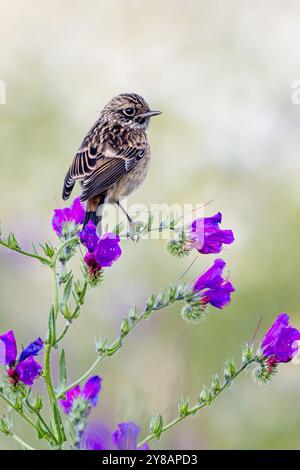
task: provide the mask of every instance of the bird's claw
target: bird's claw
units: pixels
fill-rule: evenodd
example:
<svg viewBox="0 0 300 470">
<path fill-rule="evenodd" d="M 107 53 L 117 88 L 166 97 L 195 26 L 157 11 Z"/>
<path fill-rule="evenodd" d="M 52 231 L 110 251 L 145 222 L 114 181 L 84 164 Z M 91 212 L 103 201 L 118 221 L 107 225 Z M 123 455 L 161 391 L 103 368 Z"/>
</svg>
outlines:
<svg viewBox="0 0 300 470">
<path fill-rule="evenodd" d="M 131 240 L 135 242 L 138 242 L 140 238 L 139 229 L 140 224 L 137 222 L 131 221 L 129 224 L 129 230 L 128 235 Z"/>
</svg>

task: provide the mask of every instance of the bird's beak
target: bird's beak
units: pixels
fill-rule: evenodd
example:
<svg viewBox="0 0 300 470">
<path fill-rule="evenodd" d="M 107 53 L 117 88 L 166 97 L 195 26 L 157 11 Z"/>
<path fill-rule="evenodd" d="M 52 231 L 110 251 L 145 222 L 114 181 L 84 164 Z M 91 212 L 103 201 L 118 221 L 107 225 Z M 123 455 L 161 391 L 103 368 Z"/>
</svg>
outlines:
<svg viewBox="0 0 300 470">
<path fill-rule="evenodd" d="M 161 111 L 155 110 L 150 110 L 150 111 L 145 113 L 141 115 L 138 116 L 140 117 L 144 117 L 142 118 L 147 117 L 145 118 L 150 117 L 162 114 Z"/>
</svg>

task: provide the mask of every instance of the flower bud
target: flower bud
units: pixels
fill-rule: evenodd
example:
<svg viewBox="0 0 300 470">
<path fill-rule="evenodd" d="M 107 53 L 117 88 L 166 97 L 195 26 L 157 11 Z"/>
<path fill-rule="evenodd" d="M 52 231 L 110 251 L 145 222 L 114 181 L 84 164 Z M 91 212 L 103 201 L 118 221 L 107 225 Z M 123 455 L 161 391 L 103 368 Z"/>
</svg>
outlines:
<svg viewBox="0 0 300 470">
<path fill-rule="evenodd" d="M 159 416 L 152 416 L 150 423 L 150 432 L 155 435 L 156 438 L 159 439 L 163 429 L 163 419 L 161 415 L 157 415 Z"/>
<path fill-rule="evenodd" d="M 210 404 L 212 400 L 212 396 L 211 392 L 208 388 L 207 386 L 204 386 L 202 390 L 199 395 L 198 400 L 200 404 Z"/>
<path fill-rule="evenodd" d="M 188 323 L 193 324 L 197 323 L 200 321 L 205 319 L 207 315 L 207 310 L 205 306 L 200 304 L 199 302 L 188 302 L 182 309 L 181 314 L 182 318 Z"/>
<path fill-rule="evenodd" d="M 107 341 L 108 343 L 107 337 L 103 336 L 96 342 L 96 349 L 98 353 L 105 354 L 107 350 Z"/>
<path fill-rule="evenodd" d="M 37 393 L 35 400 L 32 406 L 36 411 L 40 411 L 42 409 L 43 405 L 42 399 L 40 395 Z"/>
<path fill-rule="evenodd" d="M 212 378 L 211 387 L 214 394 L 215 395 L 219 393 L 221 389 L 221 386 L 219 378 L 217 374 L 215 374 Z"/>
<path fill-rule="evenodd" d="M 253 357 L 253 352 L 251 347 L 247 344 L 245 344 L 242 351 L 242 362 L 243 364 L 247 364 Z"/>
<path fill-rule="evenodd" d="M 130 329 L 129 326 L 129 322 L 127 318 L 125 318 L 122 323 L 120 328 L 122 336 L 126 336 L 128 333 Z"/>
<path fill-rule="evenodd" d="M 3 434 L 8 435 L 12 434 L 11 433 L 11 432 L 8 422 L 3 418 L 1 418 L 0 421 L 0 430 Z"/>
<path fill-rule="evenodd" d="M 224 371 L 224 375 L 225 381 L 231 381 L 234 377 L 236 372 L 236 368 L 232 360 L 228 360 L 225 364 Z"/>
<path fill-rule="evenodd" d="M 188 400 L 182 399 L 181 399 L 178 404 L 179 415 L 182 416 L 187 416 L 188 414 L 189 409 L 189 405 Z"/>
<path fill-rule="evenodd" d="M 135 306 L 131 306 L 133 307 L 130 307 L 128 314 L 128 316 L 131 322 L 134 323 L 137 319 L 137 311 Z"/>
<path fill-rule="evenodd" d="M 118 350 L 121 347 L 122 343 L 120 338 L 119 338 L 113 342 L 110 347 L 107 348 L 106 352 L 107 356 L 111 356 L 115 354 Z"/>
</svg>

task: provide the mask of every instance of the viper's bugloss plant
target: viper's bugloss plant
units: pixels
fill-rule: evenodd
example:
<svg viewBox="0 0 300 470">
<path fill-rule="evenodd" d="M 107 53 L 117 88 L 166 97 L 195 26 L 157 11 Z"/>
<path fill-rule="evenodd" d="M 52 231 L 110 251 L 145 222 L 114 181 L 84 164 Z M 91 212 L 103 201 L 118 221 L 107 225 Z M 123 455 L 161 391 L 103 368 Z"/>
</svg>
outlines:
<svg viewBox="0 0 300 470">
<path fill-rule="evenodd" d="M 119 423 L 114 431 L 102 422 L 91 421 L 92 408 L 97 406 L 103 378 L 95 374 L 103 361 L 107 361 L 121 349 L 124 342 L 143 320 L 149 319 L 156 311 L 160 311 L 175 303 L 181 303 L 181 314 L 186 323 L 195 323 L 207 317 L 209 307 L 222 309 L 229 305 L 235 289 L 230 279 L 224 274 L 225 262 L 220 258 L 215 259 L 207 270 L 201 273 L 196 280 L 185 283 L 171 283 L 158 294 L 151 294 L 140 313 L 133 305 L 124 316 L 117 337 L 111 341 L 103 335 L 96 345 L 95 360 L 79 378 L 69 384 L 65 349 L 61 348 L 61 343 L 80 314 L 89 290 L 99 285 L 107 269 L 112 269 L 122 254 L 121 240 L 130 238 L 137 241 L 145 234 L 155 231 L 171 230 L 175 236 L 168 244 L 167 249 L 173 256 L 182 257 L 194 250 L 203 255 L 220 253 L 225 245 L 231 245 L 235 239 L 231 229 L 221 229 L 222 216 L 219 212 L 213 216 L 198 218 L 188 225 L 180 225 L 181 219 L 169 217 L 156 227 L 151 214 L 146 222 L 135 222 L 134 233 L 119 226 L 99 236 L 96 227 L 91 221 L 82 229 L 86 211 L 77 197 L 70 207 L 54 210 L 52 225 L 60 243 L 55 247 L 48 243 L 40 244 L 40 250 L 33 244 L 33 251 L 29 252 L 21 248 L 14 234 L 10 233 L 7 238 L 0 237 L 0 245 L 21 254 L 35 259 L 50 269 L 53 282 L 53 302 L 49 309 L 48 332 L 45 338 L 38 338 L 27 346 L 18 355 L 16 341 L 12 329 L 0 335 L 0 363 L 4 370 L 0 377 L 0 399 L 7 405 L 7 412 L 0 420 L 0 432 L 16 440 L 24 449 L 33 450 L 32 445 L 24 441 L 14 430 L 13 412 L 19 415 L 32 430 L 38 438 L 53 449 L 118 450 L 149 450 L 149 442 L 161 438 L 162 434 L 188 417 L 196 414 L 203 408 L 210 405 L 246 370 L 252 367 L 254 378 L 261 383 L 269 382 L 277 370 L 279 364 L 290 362 L 298 351 L 297 341 L 300 341 L 300 332 L 289 324 L 288 314 L 281 313 L 265 335 L 258 350 L 254 351 L 252 343 L 243 345 L 240 365 L 236 365 L 232 359 L 226 360 L 222 376 L 214 373 L 210 384 L 199 388 L 199 394 L 192 405 L 188 399 L 181 398 L 178 402 L 178 415 L 167 423 L 161 414 L 150 417 L 149 434 L 140 438 L 140 427 L 133 421 Z M 77 279 L 69 266 L 69 261 L 77 252 L 81 259 L 81 276 Z M 56 367 L 52 370 L 50 365 L 53 349 L 59 350 L 58 379 L 54 377 Z M 34 389 L 34 383 L 39 378 L 45 382 L 46 395 L 42 395 Z M 60 332 L 57 320 L 61 316 L 65 319 L 65 326 Z"/>
</svg>

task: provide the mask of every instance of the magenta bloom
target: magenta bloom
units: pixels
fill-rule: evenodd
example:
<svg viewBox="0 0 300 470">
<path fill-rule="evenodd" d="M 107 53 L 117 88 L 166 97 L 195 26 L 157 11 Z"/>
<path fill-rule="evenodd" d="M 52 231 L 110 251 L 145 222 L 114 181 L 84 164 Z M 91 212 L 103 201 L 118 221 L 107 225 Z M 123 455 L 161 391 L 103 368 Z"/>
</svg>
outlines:
<svg viewBox="0 0 300 470">
<path fill-rule="evenodd" d="M 199 252 L 203 254 L 215 253 L 219 253 L 222 249 L 222 244 L 231 244 L 234 240 L 234 236 L 232 230 L 223 230 L 219 228 L 219 225 L 222 221 L 222 215 L 219 211 L 218 213 L 211 217 L 205 217 L 197 219 L 192 222 L 190 231 L 189 235 L 190 237 L 189 244 Z"/>
<path fill-rule="evenodd" d="M 300 332 L 295 328 L 289 325 L 289 316 L 284 313 L 280 313 L 277 318 L 264 337 L 262 343 L 262 351 L 264 356 L 270 358 L 272 365 L 279 363 L 285 363 L 291 361 L 292 359 L 298 351 L 298 347 L 297 343 L 300 339 Z"/>
<path fill-rule="evenodd" d="M 67 207 L 62 209 L 55 209 L 54 214 L 52 220 L 52 225 L 53 229 L 59 236 L 62 235 L 62 231 L 64 226 L 69 223 L 73 223 L 74 225 L 78 225 L 83 223 L 85 218 L 85 211 L 78 197 L 73 200 L 71 207 Z"/>
<path fill-rule="evenodd" d="M 94 256 L 96 261 L 101 267 L 105 267 L 110 266 L 119 258 L 122 252 L 119 245 L 120 239 L 118 235 L 111 233 L 106 233 L 99 239 L 98 243 L 94 252 Z"/>
<path fill-rule="evenodd" d="M 95 273 L 105 267 L 111 266 L 120 256 L 122 252 L 119 244 L 120 240 L 119 236 L 113 233 L 106 233 L 100 238 L 98 237 L 95 224 L 91 221 L 85 227 L 81 232 L 80 235 L 81 242 L 84 244 L 88 251 L 84 259 L 87 265 L 89 266 L 91 274 Z"/>
<path fill-rule="evenodd" d="M 87 403 L 89 407 L 96 407 L 98 400 L 98 396 L 101 390 L 101 383 L 102 379 L 98 376 L 92 376 L 85 384 L 82 390 L 79 385 L 76 386 L 67 392 L 66 393 L 66 399 L 60 399 L 59 403 L 63 409 L 66 414 L 69 414 L 73 407 L 76 400 L 83 400 Z"/>
<path fill-rule="evenodd" d="M 124 423 L 119 423 L 116 431 L 112 435 L 104 425 L 100 423 L 90 423 L 85 430 L 81 440 L 80 448 L 87 450 L 149 450 L 147 443 L 138 448 L 137 446 L 140 429 L 134 422 L 126 422 Z"/>
<path fill-rule="evenodd" d="M 111 432 L 106 426 L 101 423 L 97 422 L 92 422 L 87 425 L 82 436 L 80 444 L 80 449 L 87 450 L 111 450 L 113 447 Z"/>
<path fill-rule="evenodd" d="M 200 297 L 200 302 L 203 304 L 207 304 L 209 303 L 217 308 L 221 309 L 230 303 L 231 299 L 231 293 L 235 291 L 233 285 L 222 277 L 223 270 L 225 266 L 225 262 L 221 259 L 217 259 L 211 267 L 204 273 L 198 278 L 193 287 L 193 291 Z"/>
<path fill-rule="evenodd" d="M 96 231 L 96 227 L 94 223 L 90 220 L 88 223 L 80 233 L 80 239 L 82 243 L 83 243 L 90 253 L 94 252 L 96 248 L 99 238 Z"/>
<path fill-rule="evenodd" d="M 119 450 L 148 450 L 149 448 L 147 444 L 145 444 L 139 448 L 137 447 L 138 441 L 138 436 L 140 432 L 140 427 L 133 422 L 126 422 L 122 423 L 119 423 L 117 430 L 113 434 L 112 438 L 116 448 Z"/>
<path fill-rule="evenodd" d="M 19 358 L 17 358 L 17 347 L 13 331 L 9 330 L 8 332 L 0 336 L 0 363 L 5 365 L 12 384 L 17 385 L 18 382 L 22 382 L 27 385 L 32 385 L 36 378 L 38 378 L 42 369 L 41 365 L 32 357 L 35 356 L 44 348 L 44 344 L 41 338 L 37 338 L 34 342 L 30 343 L 20 354 Z"/>
</svg>

